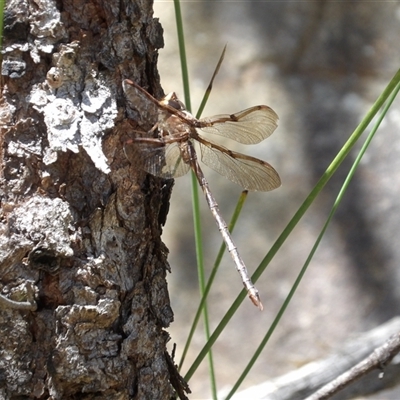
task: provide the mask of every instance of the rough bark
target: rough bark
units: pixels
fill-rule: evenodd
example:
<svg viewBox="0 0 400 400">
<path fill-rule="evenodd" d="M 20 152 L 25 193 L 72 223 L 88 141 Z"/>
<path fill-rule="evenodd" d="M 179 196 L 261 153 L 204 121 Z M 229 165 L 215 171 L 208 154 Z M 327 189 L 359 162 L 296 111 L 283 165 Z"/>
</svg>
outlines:
<svg viewBox="0 0 400 400">
<path fill-rule="evenodd" d="M 169 337 L 165 329 L 173 320 L 166 283 L 167 250 L 160 239 L 161 227 L 165 221 L 171 185 L 133 168 L 124 155 L 123 148 L 126 111 L 120 80 L 129 78 L 139 82 L 158 98 L 161 94 L 156 66 L 158 48 L 162 47 L 162 27 L 152 16 L 152 2 L 145 0 L 111 2 L 104 0 L 8 0 L 5 11 L 0 118 L 2 147 L 0 269 L 0 354 L 0 398 L 26 398 L 169 399 L 174 393 L 171 382 L 178 386 L 182 384 L 165 349 Z"/>
</svg>

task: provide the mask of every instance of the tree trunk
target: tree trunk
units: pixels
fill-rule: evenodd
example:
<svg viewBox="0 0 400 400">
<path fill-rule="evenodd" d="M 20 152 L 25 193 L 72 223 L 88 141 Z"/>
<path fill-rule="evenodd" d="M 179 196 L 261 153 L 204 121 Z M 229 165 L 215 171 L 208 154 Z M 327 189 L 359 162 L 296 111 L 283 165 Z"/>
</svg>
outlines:
<svg viewBox="0 0 400 400">
<path fill-rule="evenodd" d="M 102 0 L 9 0 L 5 9 L 0 117 L 2 148 L 0 275 L 1 282 L 0 315 L 0 398 L 11 399 L 26 396 L 31 398 L 166 399 L 175 396 L 171 381 L 183 399 L 182 383 L 166 350 L 169 334 L 164 330 L 173 320 L 166 283 L 167 249 L 159 238 L 168 208 L 171 184 L 147 175 L 130 165 L 123 152 L 126 112 L 120 80 L 127 78 L 134 79 L 157 97 L 162 94 L 156 69 L 157 51 L 163 44 L 161 25 L 152 16 L 152 2 L 145 0 L 124 0 L 117 2 Z"/>
</svg>

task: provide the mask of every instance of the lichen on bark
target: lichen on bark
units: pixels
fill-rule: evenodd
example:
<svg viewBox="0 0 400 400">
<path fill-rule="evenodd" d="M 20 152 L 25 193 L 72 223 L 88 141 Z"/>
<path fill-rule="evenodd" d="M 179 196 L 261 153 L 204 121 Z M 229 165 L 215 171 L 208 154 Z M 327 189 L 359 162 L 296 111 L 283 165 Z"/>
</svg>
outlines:
<svg viewBox="0 0 400 400">
<path fill-rule="evenodd" d="M 60 399 L 76 398 L 167 399 L 173 396 L 171 361 L 165 349 L 169 336 L 165 329 L 173 321 L 166 281 L 168 251 L 160 238 L 170 193 L 171 184 L 149 176 L 132 166 L 123 153 L 126 112 L 121 82 L 125 77 L 145 82 L 157 97 L 162 93 L 156 68 L 158 48 L 162 47 L 162 27 L 152 16 L 151 3 L 127 0 L 118 3 L 77 1 L 36 0 L 27 2 L 9 1 L 6 5 L 2 73 L 2 96 L 0 101 L 1 157 L 2 168 L 1 183 L 0 294 L 11 302 L 0 306 L 0 371 L 0 396 L 11 399 L 20 396 Z M 28 305 L 25 309 L 12 308 L 13 301 Z"/>
</svg>

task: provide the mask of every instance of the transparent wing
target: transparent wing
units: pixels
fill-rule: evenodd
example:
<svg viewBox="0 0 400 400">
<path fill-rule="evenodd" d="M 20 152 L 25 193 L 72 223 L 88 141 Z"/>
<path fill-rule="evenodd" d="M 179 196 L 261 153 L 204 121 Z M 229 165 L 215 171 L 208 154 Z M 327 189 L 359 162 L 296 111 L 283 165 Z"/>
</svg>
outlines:
<svg viewBox="0 0 400 400">
<path fill-rule="evenodd" d="M 190 166 L 183 161 L 178 143 L 174 143 L 166 145 L 165 156 L 165 164 L 162 168 L 161 174 L 157 175 L 166 178 L 177 178 L 186 174 L 189 170 Z"/>
<path fill-rule="evenodd" d="M 158 101 L 152 96 L 134 82 L 127 79 L 122 82 L 123 89 L 126 96 L 127 101 L 129 108 L 128 113 L 129 117 L 136 121 L 142 125 L 149 124 L 153 124 L 157 122 L 159 109 L 157 105 Z"/>
<path fill-rule="evenodd" d="M 212 117 L 200 119 L 198 127 L 203 131 L 208 133 L 217 134 L 234 140 L 240 143 L 247 144 L 255 144 L 260 142 L 268 137 L 273 133 L 277 126 L 278 119 L 277 115 L 270 107 L 263 105 L 252 107 L 234 114 L 217 115 Z"/>
<path fill-rule="evenodd" d="M 183 161 L 178 143 L 173 143 L 165 145 L 150 145 L 146 143 L 135 142 L 133 139 L 130 143 L 125 144 L 125 153 L 128 159 L 135 167 L 140 168 L 153 175 L 166 179 L 177 178 L 187 173 L 190 168 L 190 166 Z"/>
<path fill-rule="evenodd" d="M 247 190 L 254 191 L 269 191 L 279 187 L 281 183 L 279 175 L 271 165 L 259 159 L 235 152 L 229 150 L 224 147 L 205 140 L 199 137 L 198 140 L 201 152 L 201 158 L 202 162 L 223 176 Z"/>
</svg>

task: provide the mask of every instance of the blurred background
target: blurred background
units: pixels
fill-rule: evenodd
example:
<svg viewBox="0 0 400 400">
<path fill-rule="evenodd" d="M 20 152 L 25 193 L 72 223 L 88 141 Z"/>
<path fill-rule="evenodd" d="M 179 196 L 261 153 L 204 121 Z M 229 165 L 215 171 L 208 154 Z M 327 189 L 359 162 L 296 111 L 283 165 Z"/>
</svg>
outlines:
<svg viewBox="0 0 400 400">
<path fill-rule="evenodd" d="M 233 235 L 234 239 L 250 273 L 254 271 L 312 188 L 399 67 L 400 2 L 336 2 L 326 1 L 304 2 L 249 1 L 181 1 L 183 15 L 193 111 L 196 112 L 224 45 L 228 44 L 226 55 L 203 116 L 236 112 L 258 104 L 266 104 L 273 108 L 280 117 L 279 127 L 271 137 L 259 145 L 245 146 L 230 142 L 223 143 L 230 148 L 269 161 L 280 174 L 283 187 L 269 193 L 250 193 Z M 369 149 L 291 304 L 262 355 L 240 389 L 253 385 L 294 370 L 339 348 L 344 341 L 376 326 L 399 314 L 400 298 L 399 194 L 400 190 L 400 101 L 396 100 Z M 246 299 L 214 347 L 217 381 L 221 390 L 234 384 L 279 310 L 319 233 L 356 153 L 354 151 L 305 216 L 256 284 L 264 305 L 264 312 L 260 312 Z M 170 251 L 169 259 L 172 271 L 168 278 L 175 321 L 170 328 L 171 342 L 177 344 L 176 360 L 179 361 L 199 300 L 192 218 L 190 179 L 189 174 L 175 181 L 170 210 L 163 237 Z M 173 1 L 154 1 L 155 14 L 164 28 L 165 47 L 159 52 L 159 71 L 164 92 L 176 91 L 183 101 L 183 94 Z M 243 287 L 229 255 L 225 255 L 208 303 L 214 328 Z M 204 171 L 225 219 L 229 220 L 242 189 L 205 167 Z M 221 237 L 205 201 L 201 197 L 205 264 L 210 270 L 221 243 Z M 206 359 L 190 381 L 191 399 L 210 398 Z M 201 324 L 183 369 L 184 374 L 205 342 Z"/>
</svg>

